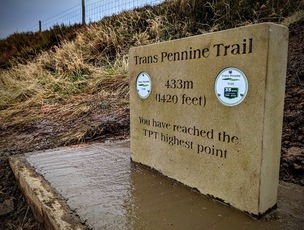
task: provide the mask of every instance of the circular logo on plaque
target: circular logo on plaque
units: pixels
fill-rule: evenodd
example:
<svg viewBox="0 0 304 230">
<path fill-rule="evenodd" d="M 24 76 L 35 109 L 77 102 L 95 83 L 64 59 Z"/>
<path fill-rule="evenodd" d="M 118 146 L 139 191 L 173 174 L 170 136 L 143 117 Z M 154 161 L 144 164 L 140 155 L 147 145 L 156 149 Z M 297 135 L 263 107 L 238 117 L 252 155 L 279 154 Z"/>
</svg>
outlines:
<svg viewBox="0 0 304 230">
<path fill-rule="evenodd" d="M 240 69 L 232 67 L 228 67 L 228 68 L 223 69 L 217 76 L 215 83 L 215 93 L 219 101 L 223 104 L 227 106 L 234 106 L 240 104 L 245 98 L 247 94 L 248 90 L 248 82 L 246 76 Z"/>
<path fill-rule="evenodd" d="M 152 83 L 151 84 L 151 79 L 148 73 L 144 72 L 142 72 L 137 76 L 136 83 L 136 89 L 138 94 L 140 98 L 145 99 L 150 95 L 151 91 Z"/>
</svg>

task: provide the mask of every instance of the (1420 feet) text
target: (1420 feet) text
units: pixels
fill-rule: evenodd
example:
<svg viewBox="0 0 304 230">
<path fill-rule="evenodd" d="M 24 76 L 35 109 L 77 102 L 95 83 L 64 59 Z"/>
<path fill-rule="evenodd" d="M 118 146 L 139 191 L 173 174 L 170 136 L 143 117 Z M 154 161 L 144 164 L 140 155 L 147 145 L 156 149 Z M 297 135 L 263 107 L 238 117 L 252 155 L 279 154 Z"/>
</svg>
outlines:
<svg viewBox="0 0 304 230">
<path fill-rule="evenodd" d="M 206 98 L 203 94 L 203 96 L 190 96 L 186 94 L 177 95 L 175 94 L 166 94 L 156 93 L 155 100 L 159 103 L 168 103 L 177 104 L 179 103 L 183 105 L 187 105 L 200 106 L 205 107 L 206 105 Z"/>
</svg>

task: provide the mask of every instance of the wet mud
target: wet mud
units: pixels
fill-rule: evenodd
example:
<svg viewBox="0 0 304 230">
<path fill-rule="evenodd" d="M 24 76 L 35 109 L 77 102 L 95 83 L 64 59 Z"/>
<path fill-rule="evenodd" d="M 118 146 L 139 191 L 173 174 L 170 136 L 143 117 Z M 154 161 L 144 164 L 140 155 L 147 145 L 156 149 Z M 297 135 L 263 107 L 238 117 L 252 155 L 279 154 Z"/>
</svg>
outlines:
<svg viewBox="0 0 304 230">
<path fill-rule="evenodd" d="M 39 121 L 17 126 L 12 125 L 9 120 L 0 117 L 0 207 L 0 229 L 44 229 L 42 225 L 34 217 L 24 197 L 18 187 L 13 174 L 8 163 L 8 156 L 16 154 L 28 152 L 36 150 L 52 148 L 69 144 L 75 144 L 75 142 L 70 142 L 60 141 L 58 137 L 63 136 L 70 131 L 72 127 L 76 126 L 82 122 L 91 123 L 99 122 L 101 127 L 106 126 L 103 132 L 98 132 L 96 136 L 90 137 L 86 141 L 96 140 L 103 141 L 109 138 L 119 139 L 129 137 L 128 129 L 129 125 L 128 112 L 127 109 L 124 113 L 115 115 L 105 124 L 100 118 L 104 111 L 98 111 L 98 118 L 89 117 L 67 120 L 63 122 L 59 119 L 52 121 L 49 117 L 45 117 L 43 122 Z M 293 183 L 304 186 L 304 91 L 304 18 L 289 27 L 290 32 L 285 101 L 282 143 L 282 149 L 280 173 L 280 180 Z M 141 223 L 135 222 L 144 226 L 154 223 L 148 217 L 149 214 L 144 212 L 143 208 L 138 208 L 141 214 L 137 217 L 145 221 Z M 280 213 L 283 225 L 285 224 L 287 229 L 301 229 L 301 225 L 296 228 L 293 223 L 285 223 L 284 218 L 290 215 L 287 213 Z M 171 227 L 173 229 L 179 229 L 178 224 L 165 218 L 162 224 Z M 142 169 L 135 167 L 133 171 L 144 174 L 134 178 L 134 183 L 146 177 Z M 284 200 L 284 205 L 290 206 L 290 193 L 278 199 Z M 33 108 L 27 113 L 21 115 L 23 116 L 29 116 L 37 111 Z M 151 181 L 155 176 L 151 176 L 146 179 Z M 138 218 L 133 216 L 135 220 L 129 220 L 134 222 Z M 273 213 L 274 218 L 277 218 L 277 214 Z M 138 200 L 144 200 L 147 199 L 143 197 Z M 36 109 L 41 112 L 41 107 Z M 299 197 L 304 197 L 300 192 Z M 174 215 L 175 211 L 174 209 L 171 214 Z M 132 209 L 128 212 L 135 212 Z M 145 205 L 145 201 L 141 204 Z"/>
</svg>

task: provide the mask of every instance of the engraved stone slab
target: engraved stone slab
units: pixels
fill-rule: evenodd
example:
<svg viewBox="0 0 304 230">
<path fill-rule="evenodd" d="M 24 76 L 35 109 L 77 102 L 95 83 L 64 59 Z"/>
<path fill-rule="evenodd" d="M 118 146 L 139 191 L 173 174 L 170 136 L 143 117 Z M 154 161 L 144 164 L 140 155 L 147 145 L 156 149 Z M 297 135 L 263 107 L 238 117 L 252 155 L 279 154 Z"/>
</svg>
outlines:
<svg viewBox="0 0 304 230">
<path fill-rule="evenodd" d="M 279 171 L 282 125 L 287 58 L 288 28 L 270 23 L 264 23 L 234 29 L 134 48 L 130 49 L 130 101 L 131 123 L 131 160 L 150 166 L 167 176 L 199 190 L 202 194 L 208 194 L 252 215 L 259 216 L 276 205 Z"/>
</svg>

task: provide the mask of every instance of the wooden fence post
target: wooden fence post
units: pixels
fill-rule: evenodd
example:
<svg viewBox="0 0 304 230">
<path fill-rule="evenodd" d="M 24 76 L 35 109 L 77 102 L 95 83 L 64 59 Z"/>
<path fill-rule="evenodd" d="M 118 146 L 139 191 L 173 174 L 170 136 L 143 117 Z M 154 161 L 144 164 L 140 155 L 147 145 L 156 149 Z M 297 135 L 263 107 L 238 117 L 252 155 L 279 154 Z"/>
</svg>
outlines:
<svg viewBox="0 0 304 230">
<path fill-rule="evenodd" d="M 82 0 L 82 25 L 85 25 L 86 24 L 85 19 L 85 0 Z"/>
</svg>

